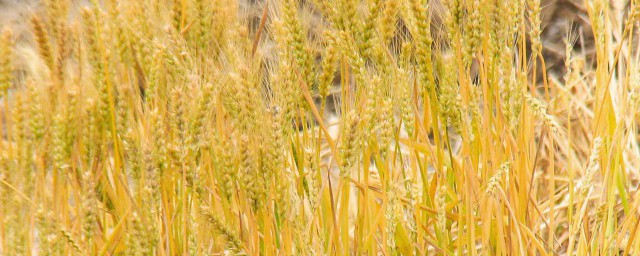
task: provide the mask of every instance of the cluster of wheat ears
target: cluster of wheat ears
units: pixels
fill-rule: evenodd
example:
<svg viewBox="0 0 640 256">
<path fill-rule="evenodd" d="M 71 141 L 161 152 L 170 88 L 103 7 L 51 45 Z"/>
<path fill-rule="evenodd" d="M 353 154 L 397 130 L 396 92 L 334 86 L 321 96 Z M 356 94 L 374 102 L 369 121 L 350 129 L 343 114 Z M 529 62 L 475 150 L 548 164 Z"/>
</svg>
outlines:
<svg viewBox="0 0 640 256">
<path fill-rule="evenodd" d="M 637 134 L 640 97 L 640 66 L 637 35 L 640 1 L 630 1 L 622 12 L 605 0 L 584 1 L 594 39 L 593 64 L 572 46 L 580 36 L 566 32 L 565 68 L 562 75 L 547 75 L 543 49 L 540 0 L 268 0 L 256 2 L 236 0 L 106 0 L 100 1 L 44 0 L 28 18 L 32 43 L 16 42 L 16 33 L 5 26 L 0 41 L 0 255 L 541 255 L 640 255 L 640 151 Z"/>
</svg>

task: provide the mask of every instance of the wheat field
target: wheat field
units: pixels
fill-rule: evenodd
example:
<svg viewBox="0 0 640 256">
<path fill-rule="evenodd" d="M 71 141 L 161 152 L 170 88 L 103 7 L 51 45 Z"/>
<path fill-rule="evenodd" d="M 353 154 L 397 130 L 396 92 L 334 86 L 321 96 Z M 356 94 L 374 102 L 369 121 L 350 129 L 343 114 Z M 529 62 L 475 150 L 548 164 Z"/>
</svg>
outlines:
<svg viewBox="0 0 640 256">
<path fill-rule="evenodd" d="M 40 0 L 15 9 L 19 1 L 2 1 L 0 43 L 0 255 L 640 255 L 640 153 L 638 128 L 640 104 L 640 1 L 632 0 L 212 0 Z"/>
</svg>

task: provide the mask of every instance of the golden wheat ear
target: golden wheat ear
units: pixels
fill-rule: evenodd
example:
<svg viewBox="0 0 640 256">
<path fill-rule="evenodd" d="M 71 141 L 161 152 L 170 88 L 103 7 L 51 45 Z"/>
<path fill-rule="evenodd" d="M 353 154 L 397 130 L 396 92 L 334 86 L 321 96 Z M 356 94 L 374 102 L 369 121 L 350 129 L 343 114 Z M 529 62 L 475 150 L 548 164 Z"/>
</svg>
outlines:
<svg viewBox="0 0 640 256">
<path fill-rule="evenodd" d="M 10 28 L 5 26 L 2 30 L 0 37 L 0 57 L 0 77 L 0 93 L 3 98 L 8 95 L 8 90 L 12 87 L 14 70 L 13 63 L 15 57 L 13 53 L 14 53 L 13 32 Z"/>
<path fill-rule="evenodd" d="M 0 255 L 534 255 L 640 255 L 638 192 L 640 157 L 637 138 L 640 85 L 637 29 L 640 1 L 518 0 L 175 0 L 149 1 L 121 0 L 90 1 L 42 0 L 24 16 L 20 16 L 34 1 L 0 1 L 0 151 Z"/>
</svg>

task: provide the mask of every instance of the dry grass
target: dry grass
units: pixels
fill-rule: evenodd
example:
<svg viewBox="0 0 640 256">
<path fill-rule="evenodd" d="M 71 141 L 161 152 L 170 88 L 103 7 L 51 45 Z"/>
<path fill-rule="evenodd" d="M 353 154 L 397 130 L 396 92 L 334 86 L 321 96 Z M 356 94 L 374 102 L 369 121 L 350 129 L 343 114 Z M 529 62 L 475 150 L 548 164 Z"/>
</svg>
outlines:
<svg viewBox="0 0 640 256">
<path fill-rule="evenodd" d="M 501 1 L 466 0 L 269 0 L 256 2 L 233 0 L 95 0 L 87 5 L 67 0 L 46 0 L 25 20 L 33 37 L 32 43 L 19 38 L 16 27 L 6 26 L 0 37 L 0 135 L 0 255 L 560 255 L 640 255 L 640 195 L 638 191 L 640 163 L 636 115 L 640 101 L 640 71 L 637 35 L 640 1 L 622 3 L 593 0 L 574 8 L 584 8 L 583 25 L 591 30 L 593 52 L 573 50 L 583 34 L 563 30 L 562 60 L 546 55 L 552 46 L 544 39 L 544 14 L 540 0 Z M 551 57 L 555 66 L 546 66 Z"/>
</svg>

